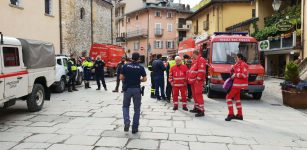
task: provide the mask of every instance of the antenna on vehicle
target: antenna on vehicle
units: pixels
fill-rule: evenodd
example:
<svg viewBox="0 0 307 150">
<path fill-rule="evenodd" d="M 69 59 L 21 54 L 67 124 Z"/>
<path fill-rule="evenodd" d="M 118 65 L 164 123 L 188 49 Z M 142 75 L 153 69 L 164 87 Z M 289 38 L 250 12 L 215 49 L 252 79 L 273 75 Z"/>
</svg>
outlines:
<svg viewBox="0 0 307 150">
<path fill-rule="evenodd" d="M 3 39 L 3 35 L 1 31 L 0 33 L 1 39 L 0 40 L 0 44 L 3 44 L 4 43 Z"/>
</svg>

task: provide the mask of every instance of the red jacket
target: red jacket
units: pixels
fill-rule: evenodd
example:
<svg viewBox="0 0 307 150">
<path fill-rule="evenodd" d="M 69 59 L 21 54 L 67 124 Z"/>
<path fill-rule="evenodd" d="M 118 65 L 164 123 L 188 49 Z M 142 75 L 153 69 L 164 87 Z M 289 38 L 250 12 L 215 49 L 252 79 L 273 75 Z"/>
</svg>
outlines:
<svg viewBox="0 0 307 150">
<path fill-rule="evenodd" d="M 194 84 L 196 80 L 197 81 L 203 82 L 205 81 L 206 73 L 206 63 L 207 63 L 205 59 L 203 57 L 199 56 L 195 61 L 194 59 L 192 66 L 189 71 L 188 76 L 188 80 L 189 84 Z"/>
<path fill-rule="evenodd" d="M 240 61 L 238 62 L 233 66 L 234 76 L 233 88 L 242 89 L 247 89 L 248 85 L 248 66 L 244 61 Z"/>
<path fill-rule="evenodd" d="M 178 66 L 178 65 L 173 66 L 170 71 L 169 76 L 169 81 L 172 85 L 172 86 L 176 87 L 180 87 L 188 85 L 187 84 L 187 75 L 188 69 L 186 65 L 181 64 L 181 65 Z"/>
</svg>

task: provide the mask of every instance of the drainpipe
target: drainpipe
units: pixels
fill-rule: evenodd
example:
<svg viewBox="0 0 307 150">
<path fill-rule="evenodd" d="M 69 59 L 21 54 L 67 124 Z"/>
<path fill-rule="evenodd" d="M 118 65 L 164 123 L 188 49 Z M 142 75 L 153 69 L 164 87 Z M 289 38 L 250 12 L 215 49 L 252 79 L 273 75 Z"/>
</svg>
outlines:
<svg viewBox="0 0 307 150">
<path fill-rule="evenodd" d="M 63 43 L 62 30 L 62 6 L 61 2 L 63 1 L 59 0 L 59 20 L 60 34 L 60 54 L 63 54 L 63 44 L 62 41 Z"/>
<path fill-rule="evenodd" d="M 113 35 L 114 37 L 113 30 L 113 20 L 114 22 L 113 17 L 113 6 L 114 8 L 113 4 L 110 10 L 111 10 L 111 44 L 113 44 Z"/>
<path fill-rule="evenodd" d="M 301 34 L 302 34 L 301 37 L 302 51 L 302 58 L 303 60 L 305 56 L 304 55 L 304 51 L 306 47 L 305 46 L 305 37 L 304 39 L 305 31 L 305 19 L 304 18 L 306 14 L 304 13 L 306 12 L 304 8 L 305 8 L 305 0 L 302 0 L 302 5 L 301 3 L 302 7 L 302 12 L 303 10 L 302 15 L 302 26 L 301 31 L 302 29 Z"/>
<path fill-rule="evenodd" d="M 90 6 L 91 4 L 91 44 L 95 43 L 94 42 L 93 31 L 93 0 L 89 1 L 91 2 Z"/>
</svg>

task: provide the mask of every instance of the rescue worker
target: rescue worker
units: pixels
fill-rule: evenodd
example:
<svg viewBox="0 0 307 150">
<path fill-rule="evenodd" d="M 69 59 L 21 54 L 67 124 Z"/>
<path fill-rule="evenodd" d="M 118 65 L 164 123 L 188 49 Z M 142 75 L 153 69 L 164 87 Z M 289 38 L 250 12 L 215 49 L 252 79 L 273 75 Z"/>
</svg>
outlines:
<svg viewBox="0 0 307 150">
<path fill-rule="evenodd" d="M 116 85 L 115 89 L 111 92 L 118 92 L 119 87 L 120 83 L 120 72 L 125 63 L 126 59 L 126 57 L 122 57 L 121 61 L 117 66 L 116 73 L 117 71 Z"/>
<path fill-rule="evenodd" d="M 166 69 L 164 64 L 162 60 L 162 56 L 163 55 L 159 54 L 157 55 L 157 59 L 153 61 L 153 62 L 152 66 L 153 70 L 155 85 L 155 95 L 157 99 L 157 100 L 161 100 L 161 96 L 163 100 L 166 100 L 164 89 L 164 72 Z M 160 88 L 161 95 L 159 94 L 159 90 Z"/>
<path fill-rule="evenodd" d="M 191 57 L 189 55 L 185 55 L 183 56 L 184 60 L 184 64 L 188 67 L 189 70 L 191 68 L 192 62 Z M 187 84 L 187 92 L 188 90 L 187 94 L 188 92 L 187 96 L 189 103 L 191 101 L 192 97 L 192 93 L 191 84 Z"/>
<path fill-rule="evenodd" d="M 166 93 L 166 98 L 168 102 L 170 102 L 172 93 L 172 86 L 170 82 L 169 81 L 169 76 L 171 68 L 176 65 L 176 63 L 175 59 L 176 55 L 172 55 L 167 63 L 166 72 L 167 76 L 167 80 Z"/>
<path fill-rule="evenodd" d="M 231 77 L 233 80 L 233 84 L 230 91 L 227 95 L 226 97 L 226 101 L 228 108 L 228 115 L 225 121 L 230 121 L 233 119 L 243 120 L 242 106 L 240 100 L 241 90 L 247 89 L 248 85 L 248 66 L 244 60 L 245 59 L 242 54 L 238 53 L 236 59 L 236 63 L 233 67 L 232 69 L 233 73 Z M 233 104 L 232 102 L 233 98 L 236 102 L 237 114 L 235 117 L 233 109 Z"/>
<path fill-rule="evenodd" d="M 156 59 L 156 55 L 154 54 L 149 62 L 148 67 L 148 69 L 150 72 L 151 83 L 151 87 L 150 91 L 151 95 L 150 97 L 155 99 L 156 98 L 155 93 L 155 85 L 152 66 L 153 61 Z"/>
<path fill-rule="evenodd" d="M 75 81 L 77 73 L 77 67 L 75 58 L 72 58 L 72 56 L 68 62 L 67 66 L 69 79 L 68 82 L 68 92 L 78 91 L 75 86 Z"/>
<path fill-rule="evenodd" d="M 175 57 L 176 65 L 171 68 L 169 76 L 169 82 L 170 82 L 172 86 L 173 98 L 173 103 L 174 105 L 173 110 L 178 110 L 178 100 L 179 92 L 180 90 L 182 100 L 182 104 L 183 110 L 188 111 L 187 106 L 187 98 L 186 94 L 187 90 L 187 75 L 188 69 L 186 65 L 182 64 L 182 60 L 180 56 L 177 56 Z"/>
<path fill-rule="evenodd" d="M 90 86 L 90 82 L 92 71 L 91 72 L 93 65 L 93 63 L 90 57 L 86 57 L 86 59 L 82 64 L 84 71 L 85 87 L 85 89 L 91 88 Z"/>
<path fill-rule="evenodd" d="M 124 96 L 123 105 L 124 130 L 123 131 L 128 132 L 130 127 L 130 123 L 129 108 L 131 103 L 131 99 L 133 99 L 134 109 L 134 113 L 132 127 L 132 133 L 134 134 L 138 132 L 139 120 L 140 116 L 141 102 L 141 85 L 140 87 L 141 82 L 146 82 L 147 80 L 146 73 L 144 67 L 139 64 L 138 61 L 140 58 L 140 54 L 136 52 L 132 54 L 132 62 L 124 65 L 121 71 L 120 78 L 124 82 L 123 85 Z"/>
<path fill-rule="evenodd" d="M 105 82 L 104 73 L 104 69 L 105 63 L 102 59 L 101 61 L 101 57 L 99 56 L 97 56 L 97 58 L 93 67 L 95 70 L 95 76 L 98 88 L 95 90 L 100 90 L 101 88 L 101 86 L 100 81 L 101 81 L 103 86 L 105 90 L 106 91 L 107 91 L 107 87 Z"/>
<path fill-rule="evenodd" d="M 193 51 L 193 63 L 191 68 L 189 71 L 188 76 L 188 80 L 189 84 L 191 84 L 192 91 L 192 95 L 195 103 L 194 105 L 194 109 L 192 110 L 189 111 L 195 114 L 196 112 L 195 117 L 201 117 L 205 115 L 204 112 L 204 101 L 202 92 L 203 90 L 203 85 L 205 80 L 205 76 L 206 60 L 202 57 L 200 55 L 198 50 L 194 50 L 196 51 Z"/>
</svg>

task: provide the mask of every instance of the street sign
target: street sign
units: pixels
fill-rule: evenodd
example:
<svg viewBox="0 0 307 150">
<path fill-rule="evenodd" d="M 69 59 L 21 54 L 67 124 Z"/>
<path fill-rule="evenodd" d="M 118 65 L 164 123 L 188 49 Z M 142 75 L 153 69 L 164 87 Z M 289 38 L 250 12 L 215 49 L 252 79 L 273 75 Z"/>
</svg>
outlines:
<svg viewBox="0 0 307 150">
<path fill-rule="evenodd" d="M 282 32 L 288 31 L 293 28 L 293 24 L 289 21 L 287 20 L 283 20 L 279 22 L 276 24 L 277 29 Z"/>
<path fill-rule="evenodd" d="M 270 44 L 269 40 L 263 40 L 265 41 L 260 41 L 259 44 L 259 49 L 262 50 L 269 50 Z"/>
</svg>

